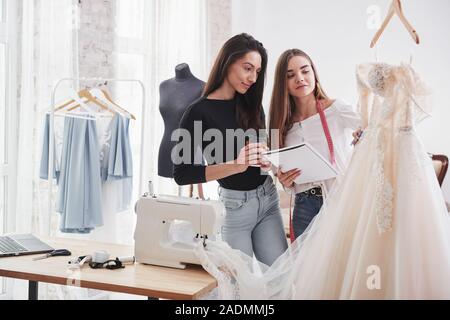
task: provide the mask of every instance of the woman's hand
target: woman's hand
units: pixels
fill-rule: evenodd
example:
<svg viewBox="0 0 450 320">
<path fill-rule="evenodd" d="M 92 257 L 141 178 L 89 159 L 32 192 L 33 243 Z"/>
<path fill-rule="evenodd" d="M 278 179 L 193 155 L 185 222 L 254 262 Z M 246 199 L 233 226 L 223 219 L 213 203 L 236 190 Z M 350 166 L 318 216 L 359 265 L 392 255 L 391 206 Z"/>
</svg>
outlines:
<svg viewBox="0 0 450 320">
<path fill-rule="evenodd" d="M 249 143 L 241 149 L 237 158 L 235 162 L 239 167 L 240 172 L 246 171 L 249 166 L 262 166 L 267 167 L 267 162 L 262 163 L 262 152 L 267 151 L 268 147 L 262 143 Z"/>
<path fill-rule="evenodd" d="M 277 176 L 281 184 L 286 188 L 290 188 L 293 186 L 295 178 L 296 179 L 301 174 L 301 170 L 299 169 L 293 169 L 288 171 L 284 173 L 279 169 L 277 171 Z"/>
<path fill-rule="evenodd" d="M 352 145 L 356 145 L 359 141 L 363 133 L 363 132 L 362 128 L 358 128 L 355 132 L 352 133 L 353 138 L 354 138 L 352 142 Z"/>
<path fill-rule="evenodd" d="M 261 162 L 261 170 L 265 172 L 269 172 L 271 170 L 272 166 L 270 161 L 266 160 L 263 159 Z"/>
</svg>

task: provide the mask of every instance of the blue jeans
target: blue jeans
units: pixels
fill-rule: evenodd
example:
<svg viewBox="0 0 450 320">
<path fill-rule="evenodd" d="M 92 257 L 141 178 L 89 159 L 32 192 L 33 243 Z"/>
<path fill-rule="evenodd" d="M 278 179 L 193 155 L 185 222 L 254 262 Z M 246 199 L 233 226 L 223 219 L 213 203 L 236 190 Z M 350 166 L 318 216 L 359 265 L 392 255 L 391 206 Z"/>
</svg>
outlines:
<svg viewBox="0 0 450 320">
<path fill-rule="evenodd" d="M 271 177 L 269 175 L 263 184 L 254 190 L 246 191 L 231 190 L 219 187 L 219 196 L 225 208 L 225 216 L 222 231 L 223 240 L 227 242 L 233 249 L 237 249 L 252 257 L 253 253 L 259 261 L 270 266 L 287 248 L 287 241 L 280 211 L 278 193 Z"/>
<path fill-rule="evenodd" d="M 311 222 L 313 218 L 317 215 L 321 208 L 323 204 L 323 200 L 322 196 L 318 196 L 304 193 L 299 193 L 295 195 L 295 203 L 293 213 L 293 226 L 295 238 L 301 235 L 306 229 Z"/>
</svg>

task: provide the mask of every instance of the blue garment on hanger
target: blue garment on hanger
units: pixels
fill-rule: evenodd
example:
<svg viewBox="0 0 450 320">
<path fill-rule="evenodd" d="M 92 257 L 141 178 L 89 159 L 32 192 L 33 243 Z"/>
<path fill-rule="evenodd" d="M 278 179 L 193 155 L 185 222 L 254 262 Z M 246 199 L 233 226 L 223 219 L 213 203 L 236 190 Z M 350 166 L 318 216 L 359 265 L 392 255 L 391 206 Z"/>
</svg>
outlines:
<svg viewBox="0 0 450 320">
<path fill-rule="evenodd" d="M 102 168 L 102 179 L 105 183 L 107 181 L 122 180 L 122 186 L 121 191 L 123 203 L 119 204 L 119 208 L 122 210 L 128 209 L 132 195 L 132 185 L 133 167 L 130 141 L 129 134 L 129 119 L 118 114 L 115 114 L 110 125 L 111 130 L 110 147 L 106 167 Z"/>
<path fill-rule="evenodd" d="M 103 179 L 104 181 L 111 180 L 129 178 L 133 175 L 131 148 L 129 136 L 129 119 L 117 114 L 116 113 L 111 122 L 111 131 L 110 148 L 108 158 L 107 168 L 104 168 Z"/>
<path fill-rule="evenodd" d="M 50 125 L 50 115 L 46 113 L 44 128 L 43 144 L 41 156 L 40 169 L 39 175 L 41 179 L 48 179 L 49 157 L 49 147 Z M 58 167 L 57 169 L 56 152 L 55 142 L 53 145 L 53 156 L 54 160 L 53 165 L 54 163 L 53 170 L 53 178 L 56 178 L 59 183 L 59 178 L 60 172 Z"/>
<path fill-rule="evenodd" d="M 103 225 L 101 197 L 101 188 L 100 149 L 97 134 L 96 121 L 70 117 L 66 117 L 64 125 L 63 146 L 60 173 L 58 196 L 56 205 L 57 211 L 61 213 L 60 226 L 61 232 L 72 233 L 88 233 L 94 228 Z"/>
</svg>

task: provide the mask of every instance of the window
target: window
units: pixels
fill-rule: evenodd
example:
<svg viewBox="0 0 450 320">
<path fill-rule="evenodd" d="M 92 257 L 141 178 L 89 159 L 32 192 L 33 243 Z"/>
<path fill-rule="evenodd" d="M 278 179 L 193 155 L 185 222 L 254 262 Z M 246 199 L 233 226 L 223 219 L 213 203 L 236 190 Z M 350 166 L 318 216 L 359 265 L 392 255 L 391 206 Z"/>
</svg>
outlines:
<svg viewBox="0 0 450 320">
<path fill-rule="evenodd" d="M 140 0 L 130 1 L 118 0 L 116 3 L 116 28 L 115 32 L 118 37 L 139 39 L 143 39 L 144 12 L 144 1 Z"/>
<path fill-rule="evenodd" d="M 10 224 L 11 221 L 10 216 L 14 210 L 15 197 L 14 186 L 16 174 L 15 153 L 15 144 L 12 140 L 16 137 L 13 112 L 15 109 L 16 97 L 16 60 L 16 38 L 17 34 L 16 29 L 16 0 L 0 0 L 0 234 L 11 231 Z M 5 294 L 6 283 L 5 279 L 0 278 L 0 297 Z"/>
<path fill-rule="evenodd" d="M 7 153 L 7 141 L 8 123 L 7 118 L 6 95 L 6 79 L 7 75 L 6 70 L 6 47 L 5 43 L 0 43 L 0 132 L 0 163 L 1 167 L 0 182 L 0 233 L 4 233 L 6 228 L 6 209 L 7 201 L 5 183 L 6 175 Z"/>
<path fill-rule="evenodd" d="M 0 234 L 4 233 L 6 228 L 6 215 L 7 197 L 6 193 L 7 189 L 6 187 L 7 177 L 6 173 L 7 141 L 7 122 L 6 118 L 7 114 L 6 97 L 6 79 L 7 75 L 6 68 L 7 63 L 6 60 L 6 29 L 4 21 L 5 4 L 5 0 L 0 0 Z M 5 279 L 0 278 L 0 296 L 5 293 Z"/>
<path fill-rule="evenodd" d="M 6 50 L 6 43 L 0 41 L 0 122 L 0 131 L 1 129 L 0 138 L 0 163 L 4 166 L 7 162 L 7 135 L 8 129 L 7 112 L 6 89 L 6 84 L 7 72 L 6 67 L 7 63 Z"/>
<path fill-rule="evenodd" d="M 5 3 L 6 1 L 4 0 L 0 0 L 0 23 L 4 22 L 5 19 L 4 15 L 5 17 Z"/>
<path fill-rule="evenodd" d="M 8 110 L 9 112 L 7 97 L 7 86 L 9 74 L 7 68 L 8 64 L 7 49 L 7 29 L 5 23 L 1 23 L 0 26 L 0 233 L 4 233 L 6 228 L 6 216 L 8 200 L 5 194 L 6 194 L 7 188 L 5 188 L 5 184 L 8 174 L 8 131 L 9 133 Z M 3 17 L 5 12 L 5 0 L 0 0 L 0 17 L 2 22 L 4 21 Z"/>
</svg>

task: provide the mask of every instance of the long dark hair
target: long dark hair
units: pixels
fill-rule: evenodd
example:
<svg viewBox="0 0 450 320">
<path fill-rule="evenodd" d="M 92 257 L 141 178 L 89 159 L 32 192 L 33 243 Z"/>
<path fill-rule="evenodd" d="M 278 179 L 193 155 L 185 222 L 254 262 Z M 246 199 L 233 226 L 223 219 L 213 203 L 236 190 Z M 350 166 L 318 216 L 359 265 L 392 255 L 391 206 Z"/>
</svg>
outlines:
<svg viewBox="0 0 450 320">
<path fill-rule="evenodd" d="M 278 141 L 271 141 L 269 137 L 269 144 L 270 148 L 280 148 L 284 147 L 284 141 L 288 131 L 293 127 L 293 117 L 295 110 L 295 102 L 292 96 L 288 93 L 287 80 L 287 73 L 289 61 L 296 56 L 301 56 L 305 58 L 310 62 L 315 78 L 315 84 L 314 95 L 316 100 L 329 99 L 320 82 L 316 67 L 308 54 L 301 50 L 297 49 L 289 49 L 282 53 L 278 60 L 275 72 L 274 82 L 270 106 L 269 117 L 269 130 L 275 129 L 279 130 Z"/>
<path fill-rule="evenodd" d="M 236 114 L 237 120 L 241 127 L 245 130 L 252 128 L 258 130 L 266 127 L 262 115 L 263 110 L 262 105 L 262 101 L 267 65 L 267 54 L 266 50 L 261 43 L 246 33 L 242 33 L 234 36 L 227 41 L 225 43 L 219 52 L 211 71 L 207 82 L 203 91 L 203 96 L 207 96 L 211 93 L 219 88 L 223 83 L 227 74 L 229 66 L 249 52 L 255 51 L 259 52 L 262 61 L 261 66 L 261 70 L 256 81 L 248 90 L 244 95 L 236 92 L 237 98 L 237 110 Z"/>
</svg>

